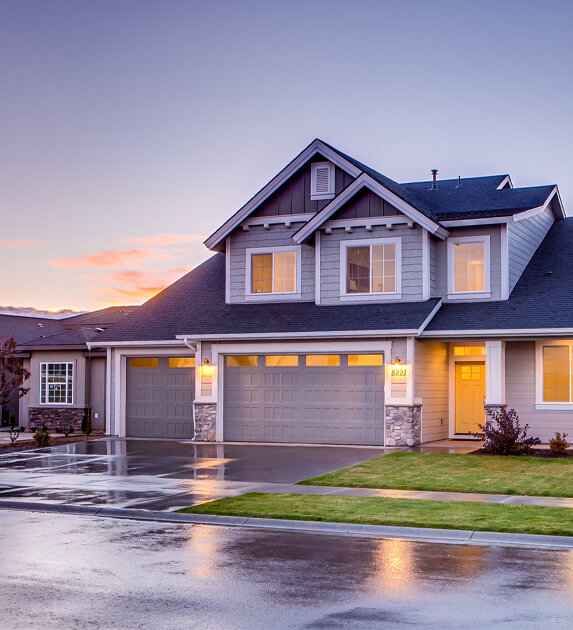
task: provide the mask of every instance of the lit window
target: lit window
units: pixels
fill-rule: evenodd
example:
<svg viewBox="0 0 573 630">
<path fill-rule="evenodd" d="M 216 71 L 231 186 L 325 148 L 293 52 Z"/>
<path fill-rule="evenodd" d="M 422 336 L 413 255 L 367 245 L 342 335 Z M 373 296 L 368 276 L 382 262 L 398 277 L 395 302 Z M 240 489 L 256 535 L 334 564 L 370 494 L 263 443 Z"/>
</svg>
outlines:
<svg viewBox="0 0 573 630">
<path fill-rule="evenodd" d="M 571 402 L 571 381 L 572 377 L 571 364 L 571 345 L 557 345 L 543 347 L 543 400 L 547 402 Z"/>
<path fill-rule="evenodd" d="M 142 368 L 153 369 L 158 368 L 159 364 L 159 359 L 156 357 L 144 357 L 140 358 L 130 358 L 130 364 L 131 368 Z"/>
<path fill-rule="evenodd" d="M 170 357 L 169 360 L 169 368 L 195 368 L 195 357 Z"/>
<path fill-rule="evenodd" d="M 306 367 L 336 367 L 340 365 L 340 355 L 306 355 Z"/>
<path fill-rule="evenodd" d="M 226 363 L 227 367 L 258 367 L 258 356 L 254 355 L 230 355 L 226 357 Z"/>
<path fill-rule="evenodd" d="M 41 363 L 40 374 L 40 402 L 43 404 L 73 404 L 73 363 Z"/>
<path fill-rule="evenodd" d="M 265 358 L 265 365 L 268 367 L 297 367 L 299 363 L 299 359 L 297 355 L 267 355 Z"/>
<path fill-rule="evenodd" d="M 388 244 L 378 244 L 351 246 L 346 247 L 346 294 L 374 294 L 397 293 L 397 247 L 395 243 Z"/>
<path fill-rule="evenodd" d="M 485 292 L 485 244 L 483 240 L 476 242 L 454 243 L 454 292 L 458 293 L 475 292 Z"/>
<path fill-rule="evenodd" d="M 365 354 L 361 355 L 348 355 L 348 366 L 351 367 L 366 367 L 368 366 L 379 367 L 383 365 L 383 355 L 379 354 Z"/>
<path fill-rule="evenodd" d="M 454 356 L 466 356 L 485 355 L 485 346 L 456 346 L 454 349 Z"/>
<path fill-rule="evenodd" d="M 296 278 L 297 256 L 296 251 L 276 251 L 278 252 L 255 254 L 251 254 L 251 293 L 255 294 L 268 293 L 292 293 L 296 292 Z"/>
</svg>

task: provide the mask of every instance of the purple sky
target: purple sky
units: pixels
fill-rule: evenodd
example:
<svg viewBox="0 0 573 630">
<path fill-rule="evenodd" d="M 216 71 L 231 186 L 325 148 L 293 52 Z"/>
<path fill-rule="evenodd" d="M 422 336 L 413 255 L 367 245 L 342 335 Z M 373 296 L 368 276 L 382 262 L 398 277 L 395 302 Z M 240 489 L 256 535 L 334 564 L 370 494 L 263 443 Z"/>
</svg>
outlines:
<svg viewBox="0 0 573 630">
<path fill-rule="evenodd" d="M 137 302 L 210 255 L 200 242 L 246 201 L 317 135 L 398 181 L 428 179 L 430 168 L 439 168 L 441 177 L 472 176 L 510 172 L 516 186 L 558 183 L 566 208 L 573 203 L 573 102 L 573 4 L 567 1 L 393 2 L 284 1 L 100 0 L 0 0 L 0 210 L 1 304 L 53 309 L 68 307 L 87 309 L 112 304 Z"/>
</svg>

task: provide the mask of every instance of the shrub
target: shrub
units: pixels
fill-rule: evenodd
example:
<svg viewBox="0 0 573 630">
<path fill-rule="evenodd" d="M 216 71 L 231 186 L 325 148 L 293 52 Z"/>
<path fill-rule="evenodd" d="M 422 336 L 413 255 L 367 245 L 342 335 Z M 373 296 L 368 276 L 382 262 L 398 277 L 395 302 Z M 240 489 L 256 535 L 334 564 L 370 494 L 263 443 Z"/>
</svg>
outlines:
<svg viewBox="0 0 573 630">
<path fill-rule="evenodd" d="M 30 424 L 28 427 L 28 428 L 30 431 L 31 432 L 35 432 L 38 428 L 38 426 L 34 424 Z"/>
<path fill-rule="evenodd" d="M 550 451 L 552 455 L 564 455 L 569 447 L 569 443 L 567 442 L 566 438 L 568 434 L 564 433 L 562 436 L 560 432 L 556 432 L 555 435 L 549 442 Z"/>
<path fill-rule="evenodd" d="M 58 433 L 62 433 L 63 431 L 63 427 L 60 425 L 54 425 L 53 430 Z"/>
<path fill-rule="evenodd" d="M 44 427 L 40 428 L 37 428 L 34 434 L 34 438 L 36 441 L 39 447 L 46 447 L 50 445 L 50 436 L 48 430 Z"/>
<path fill-rule="evenodd" d="M 24 426 L 20 426 L 19 429 L 20 432 L 22 433 L 26 431 L 26 427 Z"/>
<path fill-rule="evenodd" d="M 9 436 L 12 447 L 20 436 L 20 432 L 19 428 L 14 425 L 13 424 L 10 428 L 9 432 Z"/>
<path fill-rule="evenodd" d="M 63 431 L 65 437 L 68 437 L 74 430 L 73 426 L 70 423 Z"/>
<path fill-rule="evenodd" d="M 83 415 L 81 428 L 83 433 L 86 435 L 86 440 L 89 435 L 90 435 L 92 431 L 91 416 L 89 410 L 84 410 L 84 415 Z"/>
<path fill-rule="evenodd" d="M 526 455 L 531 453 L 533 445 L 540 444 L 540 439 L 535 437 L 527 437 L 528 425 L 521 427 L 519 421 L 517 413 L 514 409 L 508 410 L 502 409 L 496 413 L 493 421 L 484 425 L 477 425 L 484 433 L 475 433 L 474 436 L 484 440 L 483 451 L 489 453 L 499 455 Z"/>
</svg>

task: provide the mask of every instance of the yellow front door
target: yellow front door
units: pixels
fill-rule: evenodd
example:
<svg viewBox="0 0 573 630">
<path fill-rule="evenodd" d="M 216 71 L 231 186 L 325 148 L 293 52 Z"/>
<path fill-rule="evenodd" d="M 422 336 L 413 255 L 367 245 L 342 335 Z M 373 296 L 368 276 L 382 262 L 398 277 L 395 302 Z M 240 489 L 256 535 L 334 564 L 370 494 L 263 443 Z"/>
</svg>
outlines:
<svg viewBox="0 0 573 630">
<path fill-rule="evenodd" d="M 485 382 L 485 362 L 460 362 L 455 364 L 456 385 L 455 400 L 455 432 L 462 434 L 472 433 L 480 431 L 478 424 L 484 424 L 485 416 L 484 412 Z"/>
</svg>

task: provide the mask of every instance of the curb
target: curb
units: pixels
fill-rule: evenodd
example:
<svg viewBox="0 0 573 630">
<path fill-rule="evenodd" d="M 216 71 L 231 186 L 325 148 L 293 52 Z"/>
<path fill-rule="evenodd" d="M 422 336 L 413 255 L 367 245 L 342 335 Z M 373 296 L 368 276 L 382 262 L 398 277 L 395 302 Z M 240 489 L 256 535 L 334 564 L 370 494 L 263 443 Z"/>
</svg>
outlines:
<svg viewBox="0 0 573 630">
<path fill-rule="evenodd" d="M 101 508 L 97 507 L 63 504 L 54 504 L 0 500 L 0 509 L 91 516 L 129 520 L 236 527 L 244 527 L 250 529 L 343 535 L 362 537 L 403 539 L 411 541 L 486 546 L 505 546 L 527 548 L 563 550 L 573 550 L 573 537 L 493 532 L 483 532 L 466 530 L 402 527 L 292 520 L 206 515 L 107 507 Z"/>
</svg>

